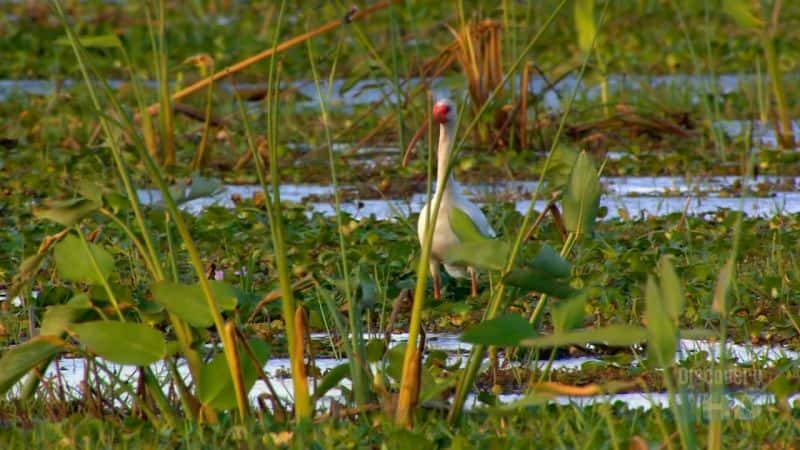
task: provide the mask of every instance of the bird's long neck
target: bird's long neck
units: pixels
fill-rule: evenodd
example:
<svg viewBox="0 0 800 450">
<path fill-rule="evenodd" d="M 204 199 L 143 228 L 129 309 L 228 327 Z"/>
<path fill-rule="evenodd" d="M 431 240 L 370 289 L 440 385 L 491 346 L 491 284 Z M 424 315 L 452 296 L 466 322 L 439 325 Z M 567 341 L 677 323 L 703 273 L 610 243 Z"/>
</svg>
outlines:
<svg viewBox="0 0 800 450">
<path fill-rule="evenodd" d="M 450 123 L 445 123 L 440 125 L 440 132 L 437 156 L 437 182 L 436 191 L 444 189 L 443 195 L 447 196 L 453 192 L 453 187 L 455 183 L 453 179 L 452 174 L 448 174 L 448 169 L 451 149 L 453 144 L 454 130 L 454 124 Z"/>
</svg>

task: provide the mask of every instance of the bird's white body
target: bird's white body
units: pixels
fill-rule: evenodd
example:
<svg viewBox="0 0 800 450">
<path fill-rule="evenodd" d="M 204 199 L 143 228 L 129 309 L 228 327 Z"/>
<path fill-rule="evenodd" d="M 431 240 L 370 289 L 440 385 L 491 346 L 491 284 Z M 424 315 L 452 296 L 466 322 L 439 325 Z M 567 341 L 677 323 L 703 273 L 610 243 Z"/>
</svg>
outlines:
<svg viewBox="0 0 800 450">
<path fill-rule="evenodd" d="M 438 266 L 442 261 L 447 251 L 461 242 L 450 225 L 450 213 L 453 208 L 457 208 L 467 214 L 481 233 L 488 237 L 495 237 L 495 232 L 481 210 L 473 203 L 468 200 L 462 195 L 460 185 L 451 177 L 448 181 L 442 197 L 438 214 L 436 218 L 431 217 L 430 221 L 435 224 L 431 252 L 431 270 L 438 270 Z M 422 243 L 427 230 L 429 203 L 422 208 L 417 225 L 418 237 Z M 469 278 L 469 272 L 466 267 L 444 264 L 445 269 L 449 275 L 460 278 Z"/>
<path fill-rule="evenodd" d="M 441 100 L 434 107 L 434 117 L 440 125 L 440 133 L 437 154 L 437 169 L 436 192 L 442 191 L 442 196 L 437 216 L 428 218 L 428 212 L 432 207 L 430 202 L 423 207 L 418 220 L 417 229 L 420 242 L 424 241 L 428 223 L 434 224 L 430 262 L 430 269 L 434 282 L 434 296 L 439 299 L 439 266 L 442 262 L 447 251 L 461 242 L 451 226 L 450 220 L 453 209 L 459 209 L 467 215 L 480 233 L 487 237 L 495 237 L 495 233 L 484 214 L 478 207 L 463 196 L 459 185 L 448 172 L 450 153 L 454 141 L 455 127 L 455 109 L 449 101 Z M 462 278 L 470 277 L 472 281 L 472 294 L 476 295 L 474 270 L 470 267 L 457 266 L 445 264 L 445 270 L 452 276 Z"/>
</svg>

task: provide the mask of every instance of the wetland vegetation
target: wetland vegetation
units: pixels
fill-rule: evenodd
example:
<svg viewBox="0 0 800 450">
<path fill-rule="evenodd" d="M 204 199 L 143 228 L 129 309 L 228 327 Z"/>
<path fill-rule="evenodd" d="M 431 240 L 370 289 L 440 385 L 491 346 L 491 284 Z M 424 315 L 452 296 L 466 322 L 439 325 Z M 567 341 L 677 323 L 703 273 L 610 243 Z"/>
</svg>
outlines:
<svg viewBox="0 0 800 450">
<path fill-rule="evenodd" d="M 800 112 L 798 84 L 800 4 L 778 0 L 458 1 L 293 2 L 205 0 L 124 2 L 0 1 L 0 334 L 0 441 L 9 448 L 798 448 L 800 444 L 800 303 L 798 157 L 793 120 Z M 460 220 L 452 223 L 462 243 L 447 254 L 447 262 L 478 267 L 478 295 L 472 298 L 470 282 L 442 274 L 442 300 L 434 300 L 428 269 L 430 242 L 419 245 L 416 222 L 422 204 L 434 201 L 436 126 L 420 134 L 416 158 L 402 165 L 403 152 L 440 97 L 449 97 L 458 107 L 457 137 L 449 169 L 487 216 L 498 237 L 486 240 Z"/>
</svg>

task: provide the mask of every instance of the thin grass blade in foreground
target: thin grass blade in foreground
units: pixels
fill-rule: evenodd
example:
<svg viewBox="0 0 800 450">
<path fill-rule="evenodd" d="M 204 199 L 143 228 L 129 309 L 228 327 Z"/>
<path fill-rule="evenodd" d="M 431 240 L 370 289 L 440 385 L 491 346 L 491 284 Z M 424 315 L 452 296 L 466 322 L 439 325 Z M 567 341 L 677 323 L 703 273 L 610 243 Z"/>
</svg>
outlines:
<svg viewBox="0 0 800 450">
<path fill-rule="evenodd" d="M 221 340 L 232 378 L 236 386 L 237 400 L 239 407 L 239 415 L 242 420 L 247 416 L 247 403 L 243 387 L 235 381 L 241 379 L 238 359 L 233 346 L 235 342 L 230 339 L 230 333 L 225 333 L 223 319 L 216 300 L 206 277 L 204 268 L 198 251 L 193 242 L 187 226 L 170 192 L 158 166 L 142 144 L 134 146 L 144 164 L 151 179 L 158 187 L 161 192 L 166 208 L 175 222 L 176 227 L 183 241 L 191 262 L 199 281 L 200 288 L 218 334 Z M 115 159 L 122 164 L 123 158 L 110 122 L 106 115 L 102 113 L 103 109 L 89 74 L 89 67 L 87 63 L 80 43 L 64 13 L 60 1 L 53 0 L 53 5 L 59 16 L 72 46 L 94 107 L 97 112 L 101 125 L 107 137 L 109 146 Z M 156 385 L 157 397 L 159 393 L 163 395 Z M 137 202 L 134 192 L 132 202 Z M 130 130 L 131 134 L 136 135 L 136 130 Z M 119 170 L 124 173 L 124 164 Z"/>
<path fill-rule="evenodd" d="M 289 265 L 286 254 L 280 198 L 278 151 L 278 85 L 280 77 L 274 58 L 270 62 L 268 81 L 268 91 L 265 100 L 267 112 L 267 134 L 271 184 L 268 188 L 266 169 L 256 146 L 250 123 L 241 98 L 236 96 L 248 146 L 251 152 L 259 182 L 264 193 L 276 266 L 278 271 L 278 279 L 281 292 L 281 307 L 289 353 L 295 400 L 295 418 L 297 422 L 305 422 L 311 419 L 313 412 L 303 358 L 303 346 L 296 329 L 296 317 L 297 311 L 289 271 Z M 277 47 L 286 2 L 283 0 L 281 5 L 273 39 L 273 49 Z"/>
<path fill-rule="evenodd" d="M 326 145 L 328 149 L 329 167 L 333 192 L 338 233 L 339 249 L 341 260 L 343 281 L 348 310 L 350 342 L 344 346 L 349 360 L 350 371 L 356 406 L 361 407 L 369 401 L 369 387 L 367 383 L 369 376 L 366 357 L 366 353 L 362 329 L 362 319 L 361 306 L 353 294 L 347 257 L 347 248 L 345 243 L 344 230 L 340 205 L 340 197 L 335 160 L 327 110 L 321 89 L 312 44 L 307 40 L 307 50 L 318 99 L 321 116 L 325 132 Z"/>
</svg>

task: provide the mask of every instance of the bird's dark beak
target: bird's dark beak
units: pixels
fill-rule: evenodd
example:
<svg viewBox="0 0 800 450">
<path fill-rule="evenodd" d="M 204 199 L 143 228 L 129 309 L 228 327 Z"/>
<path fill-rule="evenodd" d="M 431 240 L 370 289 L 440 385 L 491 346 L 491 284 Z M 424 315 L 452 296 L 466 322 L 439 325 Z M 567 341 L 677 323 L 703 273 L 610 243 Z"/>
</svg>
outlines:
<svg viewBox="0 0 800 450">
<path fill-rule="evenodd" d="M 407 166 L 409 159 L 414 150 L 416 142 L 417 143 L 428 129 L 429 125 L 429 121 L 427 117 L 421 126 L 415 133 L 412 137 L 408 144 L 403 157 L 402 164 L 403 168 Z"/>
</svg>

